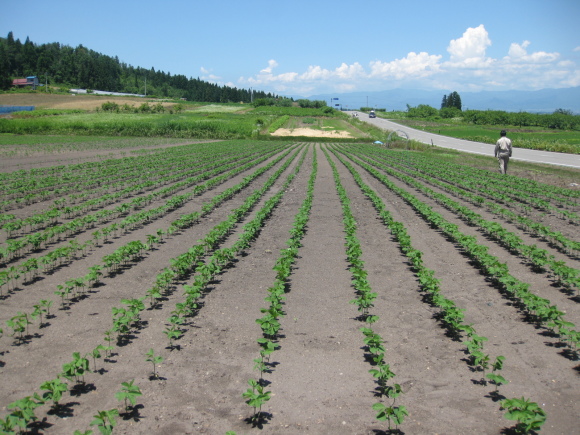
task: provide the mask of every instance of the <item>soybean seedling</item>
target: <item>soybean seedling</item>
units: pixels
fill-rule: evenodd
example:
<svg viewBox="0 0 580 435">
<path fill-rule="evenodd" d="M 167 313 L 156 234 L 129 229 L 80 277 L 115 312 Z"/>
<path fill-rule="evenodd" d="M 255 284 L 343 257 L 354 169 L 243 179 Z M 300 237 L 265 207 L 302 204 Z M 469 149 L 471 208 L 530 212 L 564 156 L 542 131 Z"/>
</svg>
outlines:
<svg viewBox="0 0 580 435">
<path fill-rule="evenodd" d="M 111 348 L 107 347 L 106 347 L 102 345 L 99 345 L 88 354 L 86 355 L 90 355 L 93 359 L 94 363 L 94 372 L 95 372 L 99 371 L 97 370 L 96 359 L 101 358 L 102 354 L 101 355 L 101 351 L 105 351 L 105 352 Z"/>
<path fill-rule="evenodd" d="M 503 368 L 503 362 L 506 358 L 503 356 L 497 356 L 496 359 L 492 365 L 492 373 L 486 375 L 486 379 L 488 379 L 495 384 L 496 388 L 495 387 L 495 392 L 497 392 L 499 386 L 507 383 L 507 380 L 502 376 L 494 372 L 499 371 Z"/>
<path fill-rule="evenodd" d="M 121 383 L 122 387 L 121 391 L 117 392 L 115 396 L 119 401 L 124 399 L 125 409 L 126 411 L 129 410 L 128 402 L 134 407 L 136 403 L 136 398 L 142 395 L 139 387 L 133 384 L 134 380 L 129 381 Z"/>
<path fill-rule="evenodd" d="M 403 423 L 405 416 L 408 416 L 408 412 L 404 406 L 394 407 L 389 407 L 380 402 L 373 404 L 373 409 L 377 412 L 376 419 L 380 421 L 388 420 L 389 433 L 391 430 L 391 423 L 393 423 L 397 426 Z"/>
<path fill-rule="evenodd" d="M 156 372 L 156 365 L 162 363 L 163 361 L 163 357 L 154 355 L 154 350 L 151 348 L 146 354 L 146 360 L 147 362 L 151 362 L 153 365 L 153 373 L 152 378 L 157 380 L 158 376 Z"/>
<path fill-rule="evenodd" d="M 35 409 L 44 404 L 44 400 L 36 392 L 31 396 L 27 396 L 8 405 L 7 408 L 11 412 L 4 423 L 8 422 L 14 428 L 18 427 L 24 429 L 30 423 L 36 420 Z M 6 426 L 6 424 L 2 424 L 2 426 Z M 15 432 L 7 432 L 11 434 Z"/>
<path fill-rule="evenodd" d="M 507 419 L 517 421 L 516 428 L 517 432 L 526 434 L 533 430 L 538 431 L 544 423 L 546 419 L 546 413 L 538 404 L 522 397 L 521 399 L 516 398 L 512 399 L 506 399 L 501 402 L 501 408 L 507 410 L 504 416 Z"/>
<path fill-rule="evenodd" d="M 118 409 L 112 409 L 108 411 L 100 411 L 92 417 L 96 418 L 90 423 L 90 426 L 97 426 L 102 435 L 108 435 L 112 434 L 113 430 L 117 423 L 115 417 L 119 415 Z"/>
<path fill-rule="evenodd" d="M 260 383 L 254 379 L 249 379 L 248 382 L 251 388 L 247 388 L 249 389 L 241 395 L 248 400 L 245 402 L 254 409 L 254 414 L 252 418 L 252 422 L 256 422 L 260 419 L 262 405 L 270 399 L 271 391 L 264 391 L 264 387 Z"/>
<path fill-rule="evenodd" d="M 89 362 L 87 358 L 81 357 L 79 352 L 73 352 L 73 361 L 69 363 L 63 364 L 63 372 L 60 374 L 64 377 L 69 380 L 74 380 L 78 383 L 84 383 L 84 375 L 89 369 Z"/>
<path fill-rule="evenodd" d="M 40 386 L 41 390 L 47 390 L 43 395 L 43 399 L 45 402 L 52 399 L 53 405 L 53 409 L 57 409 L 59 406 L 59 402 L 62 397 L 63 393 L 68 390 L 68 384 L 62 382 L 59 378 L 55 378 L 55 379 L 45 382 Z"/>
</svg>

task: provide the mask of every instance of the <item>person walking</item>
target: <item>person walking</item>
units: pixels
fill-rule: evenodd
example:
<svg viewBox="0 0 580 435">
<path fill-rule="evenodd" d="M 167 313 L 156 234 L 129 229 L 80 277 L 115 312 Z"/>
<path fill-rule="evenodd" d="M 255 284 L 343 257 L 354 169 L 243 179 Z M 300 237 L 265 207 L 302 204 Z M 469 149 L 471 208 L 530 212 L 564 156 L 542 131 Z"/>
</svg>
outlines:
<svg viewBox="0 0 580 435">
<path fill-rule="evenodd" d="M 498 160 L 499 164 L 499 169 L 502 174 L 506 174 L 508 167 L 509 159 L 512 155 L 512 144 L 511 139 L 507 138 L 507 134 L 505 130 L 500 131 L 500 139 L 496 143 L 494 154 Z"/>
</svg>

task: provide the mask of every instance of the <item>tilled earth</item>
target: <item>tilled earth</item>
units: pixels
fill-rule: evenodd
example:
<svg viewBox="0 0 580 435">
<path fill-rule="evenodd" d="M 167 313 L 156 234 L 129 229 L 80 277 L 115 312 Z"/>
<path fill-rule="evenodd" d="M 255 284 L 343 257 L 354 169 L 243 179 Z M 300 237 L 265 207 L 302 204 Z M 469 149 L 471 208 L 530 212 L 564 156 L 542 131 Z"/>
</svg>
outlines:
<svg viewBox="0 0 580 435">
<path fill-rule="evenodd" d="M 200 308 L 172 349 L 163 331 L 187 281 L 176 283 L 157 308 L 142 312 L 143 325 L 125 345 L 116 347 L 109 361 L 96 360 L 98 372 L 85 374 L 85 384 L 64 394 L 59 412 L 51 412 L 48 404 L 36 409 L 39 420 L 33 431 L 59 434 L 87 430 L 98 410 L 123 409 L 115 397 L 121 383 L 134 379 L 142 393 L 133 412 L 119 417 L 114 433 L 140 434 L 239 433 L 379 434 L 387 432 L 388 424 L 375 420 L 376 382 L 371 374 L 356 306 L 348 302 L 355 298 L 346 254 L 342 210 L 330 164 L 322 151 L 327 145 L 311 145 L 302 167 L 253 245 L 214 281 L 203 296 Z M 577 434 L 580 411 L 580 362 L 558 345 L 557 339 L 531 322 L 471 262 L 453 242 L 427 224 L 407 203 L 357 166 L 363 180 L 379 194 L 396 221 L 404 222 L 414 247 L 422 251 L 424 264 L 435 271 L 443 294 L 465 310 L 466 322 L 488 339 L 484 348 L 493 356 L 506 356 L 502 375 L 510 381 L 494 394 L 495 386 L 479 382 L 484 375 L 469 366 L 463 343 L 447 336 L 436 317 L 438 310 L 425 302 L 407 258 L 400 252 L 399 246 L 345 167 L 332 155 L 353 210 L 370 286 L 379 295 L 371 312 L 380 318 L 372 327 L 385 339 L 386 358 L 404 392 L 396 401 L 410 412 L 400 429 L 405 434 L 507 434 L 514 423 L 505 419 L 498 399 L 524 397 L 538 403 L 548 415 L 542 434 Z M 203 202 L 242 180 L 246 172 L 184 204 L 181 208 L 145 226 L 90 249 L 85 256 L 7 294 L 0 303 L 0 319 L 5 334 L 0 340 L 0 406 L 5 417 L 8 403 L 39 391 L 40 384 L 55 377 L 74 352 L 87 353 L 103 342 L 104 332 L 111 328 L 111 311 L 123 299 L 142 297 L 169 261 L 195 244 L 275 171 L 275 167 L 192 227 L 165 238 L 163 243 L 113 277 L 106 277 L 82 299 L 63 312 L 54 293 L 58 284 L 83 275 L 104 256 L 130 240 L 143 240 L 183 214 L 197 211 Z M 257 426 L 251 423 L 252 410 L 242 398 L 248 379 L 257 377 L 253 362 L 259 355 L 260 328 L 256 321 L 267 304 L 264 300 L 276 277 L 275 263 L 288 238 L 296 215 L 305 197 L 315 151 L 318 163 L 313 203 L 306 233 L 288 285 L 277 351 L 270 356 L 271 372 L 264 375 L 271 398 L 262 408 L 263 417 Z M 427 197 L 392 178 L 395 183 L 408 190 L 482 244 L 509 267 L 511 273 L 565 312 L 567 320 L 579 324 L 580 298 L 557 287 L 549 275 L 533 271 L 524 260 L 512 254 Z M 16 346 L 5 325 L 13 312 L 28 311 L 41 299 L 55 299 L 46 327 L 31 326 L 27 342 Z M 580 261 L 557 252 L 546 243 L 481 209 L 476 210 L 488 220 L 496 220 L 530 244 L 536 244 L 578 269 Z M 233 245 L 245 222 L 277 191 L 297 163 L 297 158 L 223 245 Z M 578 241 L 578 227 L 549 214 L 540 218 L 551 227 Z M 144 357 L 150 348 L 165 359 L 157 368 L 159 379 L 151 379 L 152 366 Z M 48 205 L 35 204 L 11 212 L 23 217 Z M 4 173 L 12 170 L 8 158 L 2 165 Z M 75 163 L 84 157 L 80 153 L 74 156 Z"/>
</svg>

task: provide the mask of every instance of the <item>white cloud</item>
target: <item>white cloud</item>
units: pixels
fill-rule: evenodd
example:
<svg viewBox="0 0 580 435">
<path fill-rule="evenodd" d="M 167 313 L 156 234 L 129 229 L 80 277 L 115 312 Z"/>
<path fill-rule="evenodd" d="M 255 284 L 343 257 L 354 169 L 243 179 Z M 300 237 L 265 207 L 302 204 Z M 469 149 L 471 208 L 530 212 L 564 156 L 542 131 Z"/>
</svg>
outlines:
<svg viewBox="0 0 580 435">
<path fill-rule="evenodd" d="M 447 49 L 450 55 L 450 59 L 452 63 L 456 63 L 459 67 L 462 63 L 467 66 L 473 66 L 477 64 L 486 63 L 486 49 L 491 45 L 491 41 L 483 24 L 475 28 L 469 28 L 463 33 L 462 37 L 451 41 Z"/>
<path fill-rule="evenodd" d="M 409 76 L 418 77 L 426 77 L 433 74 L 439 70 L 439 62 L 442 56 L 440 55 L 430 55 L 425 52 L 418 53 L 410 52 L 407 57 L 389 62 L 374 61 L 370 63 L 371 72 L 369 77 L 384 78 L 389 78 L 402 79 Z"/>
<path fill-rule="evenodd" d="M 268 63 L 268 67 L 264 68 L 259 72 L 264 73 L 268 74 L 272 73 L 272 70 L 278 66 L 278 63 L 274 60 L 269 60 Z"/>
<path fill-rule="evenodd" d="M 575 62 L 570 59 L 562 59 L 558 52 L 528 52 L 533 43 L 527 39 L 520 43 L 515 42 L 510 45 L 506 56 L 502 58 L 492 58 L 487 55 L 487 49 L 493 44 L 489 35 L 483 24 L 476 27 L 467 28 L 460 38 L 451 40 L 447 47 L 448 59 L 444 60 L 443 55 L 424 52 L 410 52 L 403 58 L 391 60 L 382 59 L 370 61 L 366 67 L 357 62 L 350 64 L 343 62 L 334 69 L 323 67 L 319 65 L 310 65 L 302 72 L 274 72 L 280 67 L 275 59 L 268 60 L 268 65 L 253 76 L 248 78 L 241 77 L 239 83 L 281 93 L 300 95 L 310 95 L 318 93 L 345 92 L 372 90 L 382 90 L 398 87 L 416 87 L 440 89 L 473 90 L 494 89 L 538 89 L 550 87 L 577 86 L 580 81 L 580 72 Z M 573 50 L 580 51 L 580 46 Z"/>
<path fill-rule="evenodd" d="M 319 66 L 309 66 L 306 72 L 297 77 L 301 80 L 309 81 L 314 80 L 327 80 L 332 79 L 349 80 L 353 80 L 367 76 L 363 67 L 357 62 L 351 65 L 347 65 L 344 61 L 340 66 L 333 70 L 324 69 Z"/>
<path fill-rule="evenodd" d="M 511 61 L 523 62 L 532 63 L 548 63 L 556 61 L 560 56 L 558 52 L 552 53 L 548 53 L 541 51 L 528 54 L 526 49 L 530 44 L 530 42 L 526 40 L 522 44 L 514 43 L 511 44 L 508 52 L 508 56 L 504 58 L 504 60 Z"/>
</svg>

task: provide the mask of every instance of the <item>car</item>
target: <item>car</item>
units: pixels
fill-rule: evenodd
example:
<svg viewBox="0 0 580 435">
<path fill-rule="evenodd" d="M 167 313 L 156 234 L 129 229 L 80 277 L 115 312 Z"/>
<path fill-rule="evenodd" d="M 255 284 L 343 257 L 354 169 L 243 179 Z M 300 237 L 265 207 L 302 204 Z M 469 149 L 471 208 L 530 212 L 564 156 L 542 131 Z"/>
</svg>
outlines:
<svg viewBox="0 0 580 435">
<path fill-rule="evenodd" d="M 369 114 L 369 118 L 376 118 L 376 115 L 374 110 L 371 110 Z"/>
</svg>

